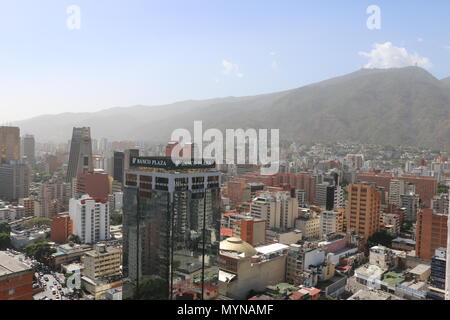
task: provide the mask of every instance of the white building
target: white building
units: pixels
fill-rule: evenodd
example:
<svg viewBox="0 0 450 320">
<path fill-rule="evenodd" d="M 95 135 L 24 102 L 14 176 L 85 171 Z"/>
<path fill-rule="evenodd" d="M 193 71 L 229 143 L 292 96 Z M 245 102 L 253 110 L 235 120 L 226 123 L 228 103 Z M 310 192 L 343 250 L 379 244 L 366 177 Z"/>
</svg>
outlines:
<svg viewBox="0 0 450 320">
<path fill-rule="evenodd" d="M 393 204 L 399 208 L 400 206 L 401 208 L 401 195 L 405 194 L 406 192 L 406 185 L 405 181 L 401 180 L 391 180 L 390 184 L 389 195 L 389 204 Z"/>
<path fill-rule="evenodd" d="M 320 213 L 320 237 L 326 236 L 326 235 L 330 234 L 335 233 L 343 230 L 339 230 L 339 219 L 340 215 L 339 212 L 328 211 L 324 211 Z"/>
<path fill-rule="evenodd" d="M 292 198 L 288 192 L 264 192 L 258 196 L 252 201 L 251 208 L 251 216 L 260 219 L 266 220 L 266 230 L 271 229 L 284 230 L 293 228 L 295 224 L 295 221 L 298 215 L 298 202 L 297 198 Z"/>
<path fill-rule="evenodd" d="M 71 199 L 69 206 L 69 214 L 74 224 L 74 234 L 79 236 L 83 243 L 95 243 L 101 241 L 107 240 L 109 237 L 110 224 L 109 217 L 108 204 L 106 200 L 100 199 L 94 199 L 87 195 L 83 195 L 83 196 Z"/>
</svg>

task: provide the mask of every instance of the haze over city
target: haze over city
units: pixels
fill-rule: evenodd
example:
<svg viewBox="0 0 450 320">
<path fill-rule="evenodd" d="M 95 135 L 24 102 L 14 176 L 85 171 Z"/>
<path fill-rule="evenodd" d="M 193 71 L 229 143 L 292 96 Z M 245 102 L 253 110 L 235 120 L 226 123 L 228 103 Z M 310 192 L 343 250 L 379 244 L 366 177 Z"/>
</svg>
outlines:
<svg viewBox="0 0 450 320">
<path fill-rule="evenodd" d="M 397 0 L 302 1 L 298 0 L 128 0 L 5 0 L 0 3 L 0 308 L 23 318 L 26 310 L 60 319 L 75 311 L 80 319 L 93 316 L 85 306 L 72 308 L 56 301 L 88 301 L 105 318 L 117 318 L 119 309 L 149 317 L 159 316 L 186 319 L 243 317 L 281 319 L 311 315 L 365 318 L 370 311 L 376 316 L 409 318 L 416 306 L 433 317 L 450 297 L 450 5 L 449 1 Z M 50 307 L 36 301 L 31 308 L 2 305 L 15 300 L 54 301 Z M 385 301 L 381 308 L 365 307 L 363 303 Z M 361 301 L 362 311 L 357 313 L 353 301 Z M 97 307 L 96 301 L 110 301 Z M 137 300 L 131 309 L 125 305 Z"/>
</svg>

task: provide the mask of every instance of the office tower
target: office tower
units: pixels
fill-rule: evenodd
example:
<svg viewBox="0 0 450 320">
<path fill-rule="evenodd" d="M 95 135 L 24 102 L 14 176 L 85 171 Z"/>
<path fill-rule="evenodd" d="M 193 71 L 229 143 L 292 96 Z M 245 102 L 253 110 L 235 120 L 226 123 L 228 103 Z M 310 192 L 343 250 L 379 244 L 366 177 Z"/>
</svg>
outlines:
<svg viewBox="0 0 450 320">
<path fill-rule="evenodd" d="M 405 194 L 406 190 L 406 182 L 402 180 L 398 180 L 394 179 L 390 181 L 389 196 L 389 204 L 393 204 L 399 208 L 401 205 L 401 195 Z"/>
<path fill-rule="evenodd" d="M 33 135 L 25 135 L 23 138 L 23 143 L 22 141 L 23 149 L 23 155 L 25 158 L 26 163 L 27 163 L 32 167 L 36 166 L 35 165 L 35 140 Z"/>
<path fill-rule="evenodd" d="M 90 128 L 86 127 L 81 128 L 73 128 L 73 133 L 71 143 L 69 159 L 67 174 L 67 182 L 72 182 L 72 179 L 76 178 L 79 173 L 93 172 L 92 143 L 90 133 Z"/>
<path fill-rule="evenodd" d="M 0 163 L 8 163 L 11 161 L 20 161 L 20 130 L 18 127 L 14 127 L 0 126 Z"/>
<path fill-rule="evenodd" d="M 316 184 L 316 193 L 315 204 L 325 209 L 326 210 L 333 210 L 334 204 L 335 191 L 335 187 L 330 185 L 328 184 L 330 183 L 324 183 L 320 184 Z"/>
<path fill-rule="evenodd" d="M 212 299 L 217 295 L 218 285 L 218 257 L 220 234 L 220 173 L 214 170 L 215 166 L 214 162 L 203 160 L 203 164 L 196 164 L 197 160 L 180 159 L 175 162 L 169 157 L 139 157 L 131 159 L 131 168 L 125 173 L 123 237 L 124 257 L 123 265 L 124 277 L 124 297 L 139 299 L 182 299 L 195 296 L 201 299 Z M 141 295 L 147 285 L 156 288 L 161 293 L 157 296 Z"/>
<path fill-rule="evenodd" d="M 114 152 L 113 161 L 113 179 L 118 182 L 123 183 L 123 179 L 125 163 L 125 156 L 124 152 L 120 152 L 116 151 Z"/>
<path fill-rule="evenodd" d="M 107 199 L 109 194 L 111 193 L 111 183 L 110 178 L 108 174 L 100 171 L 93 172 L 85 173 L 80 173 L 77 177 L 76 182 L 77 180 L 76 194 L 88 194 L 94 198 Z"/>
<path fill-rule="evenodd" d="M 17 201 L 21 198 L 27 198 L 29 193 L 30 175 L 30 171 L 29 167 L 25 164 L 18 161 L 10 161 L 10 163 L 6 163 L 0 164 L 0 199 L 8 201 Z"/>
<path fill-rule="evenodd" d="M 353 230 L 366 240 L 372 235 L 379 230 L 381 207 L 381 194 L 377 187 L 373 184 L 367 183 L 363 183 L 359 184 L 352 184 L 348 186 L 348 205 L 346 209 L 346 214 L 347 230 Z"/>
<path fill-rule="evenodd" d="M 266 229 L 287 230 L 295 227 L 295 220 L 298 216 L 298 202 L 297 198 L 291 196 L 290 192 L 261 192 L 252 202 L 250 212 L 251 216 L 256 218 L 266 220 Z"/>
<path fill-rule="evenodd" d="M 429 260 L 433 257 L 436 249 L 441 247 L 446 249 L 447 245 L 447 236 L 448 230 L 447 225 L 448 215 L 438 213 L 434 213 L 432 209 L 423 209 L 417 214 L 416 235 L 416 254 L 419 258 Z"/>
<path fill-rule="evenodd" d="M 51 227 L 51 241 L 57 243 L 64 243 L 68 240 L 69 236 L 73 234 L 73 222 L 70 217 L 67 213 L 63 213 L 57 215 L 52 218 Z"/>
<path fill-rule="evenodd" d="M 74 234 L 80 237 L 82 242 L 92 244 L 109 239 L 109 229 L 110 225 L 108 203 L 107 199 L 95 199 L 87 195 L 82 195 L 71 199 L 69 205 L 69 215 L 74 224 Z"/>
</svg>

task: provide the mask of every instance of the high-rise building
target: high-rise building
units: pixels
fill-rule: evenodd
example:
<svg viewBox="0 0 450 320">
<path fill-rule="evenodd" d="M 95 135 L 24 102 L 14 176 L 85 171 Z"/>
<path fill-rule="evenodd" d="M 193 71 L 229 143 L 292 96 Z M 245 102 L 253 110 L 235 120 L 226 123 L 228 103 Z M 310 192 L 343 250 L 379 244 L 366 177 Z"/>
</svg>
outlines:
<svg viewBox="0 0 450 320">
<path fill-rule="evenodd" d="M 27 163 L 32 167 L 36 166 L 35 165 L 35 139 L 33 135 L 25 135 L 23 138 L 22 144 L 23 148 L 23 155 L 25 158 L 26 163 Z"/>
<path fill-rule="evenodd" d="M 392 204 L 398 207 L 402 206 L 401 205 L 401 195 L 405 194 L 406 192 L 406 182 L 402 180 L 398 180 L 394 179 L 390 181 L 389 196 L 389 204 Z"/>
<path fill-rule="evenodd" d="M 197 161 L 186 159 L 173 160 L 167 157 L 132 157 L 131 168 L 125 173 L 123 236 L 124 258 L 123 262 L 124 282 L 124 298 L 143 299 L 138 293 L 147 285 L 154 286 L 161 294 L 154 299 L 180 299 L 195 296 L 201 299 L 213 299 L 218 293 L 218 257 L 220 234 L 220 173 L 214 170 L 215 163 L 207 160 Z"/>
<path fill-rule="evenodd" d="M 437 248 L 447 248 L 447 236 L 448 230 L 447 225 L 448 215 L 436 213 L 431 209 L 423 209 L 417 214 L 416 235 L 416 254 L 419 258 L 429 260 L 433 257 Z"/>
<path fill-rule="evenodd" d="M 7 163 L 7 164 L 11 161 L 20 161 L 20 130 L 18 127 L 0 126 L 0 163 Z"/>
<path fill-rule="evenodd" d="M 291 196 L 290 192 L 278 191 L 280 192 L 263 192 L 254 199 L 251 204 L 251 216 L 266 221 L 266 229 L 286 230 L 294 228 L 296 220 L 298 216 L 298 202 L 297 198 Z"/>
<path fill-rule="evenodd" d="M 91 172 L 94 170 L 93 163 L 92 148 L 92 144 L 90 132 L 90 127 L 83 127 L 81 128 L 73 128 L 73 133 L 71 143 L 69 159 L 67 174 L 67 182 L 72 182 L 72 179 L 76 178 L 78 174 L 82 173 Z"/>
<path fill-rule="evenodd" d="M 113 160 L 113 179 L 118 182 L 123 183 L 123 179 L 125 162 L 125 156 L 124 152 L 115 151 L 114 153 Z"/>
<path fill-rule="evenodd" d="M 93 198 L 88 195 L 81 196 L 78 196 L 70 200 L 69 209 L 69 215 L 74 224 L 74 234 L 80 237 L 80 238 L 83 243 L 91 244 L 110 239 L 109 238 L 110 227 L 108 203 L 107 199 L 98 199 Z"/>
<path fill-rule="evenodd" d="M 6 163 L 0 164 L 0 199 L 11 201 L 17 201 L 21 198 L 27 198 L 29 193 L 30 175 L 30 171 L 29 167 L 25 164 L 18 161 L 10 161 L 10 163 Z"/>
<path fill-rule="evenodd" d="M 346 215 L 347 231 L 353 230 L 366 240 L 372 235 L 379 230 L 380 225 L 381 203 L 381 194 L 377 187 L 374 184 L 364 183 L 358 184 L 352 184 L 348 186 L 348 205 L 346 209 Z"/>
<path fill-rule="evenodd" d="M 315 204 L 325 209 L 326 210 L 333 210 L 334 205 L 335 191 L 335 186 L 330 185 L 330 184 L 325 182 L 325 183 L 318 184 L 316 185 L 316 189 Z"/>
</svg>

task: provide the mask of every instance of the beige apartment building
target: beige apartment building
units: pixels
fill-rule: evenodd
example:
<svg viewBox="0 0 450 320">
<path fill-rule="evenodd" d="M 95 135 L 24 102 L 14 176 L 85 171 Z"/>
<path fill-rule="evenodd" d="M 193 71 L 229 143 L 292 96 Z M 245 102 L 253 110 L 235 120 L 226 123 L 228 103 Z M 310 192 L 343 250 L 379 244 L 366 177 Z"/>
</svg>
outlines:
<svg viewBox="0 0 450 320">
<path fill-rule="evenodd" d="M 122 262 L 122 250 L 114 247 L 108 247 L 104 244 L 95 244 L 94 249 L 86 253 L 83 259 L 84 264 L 83 275 L 93 280 L 109 279 L 113 277 L 118 276 L 122 273 L 120 269 Z"/>
</svg>

